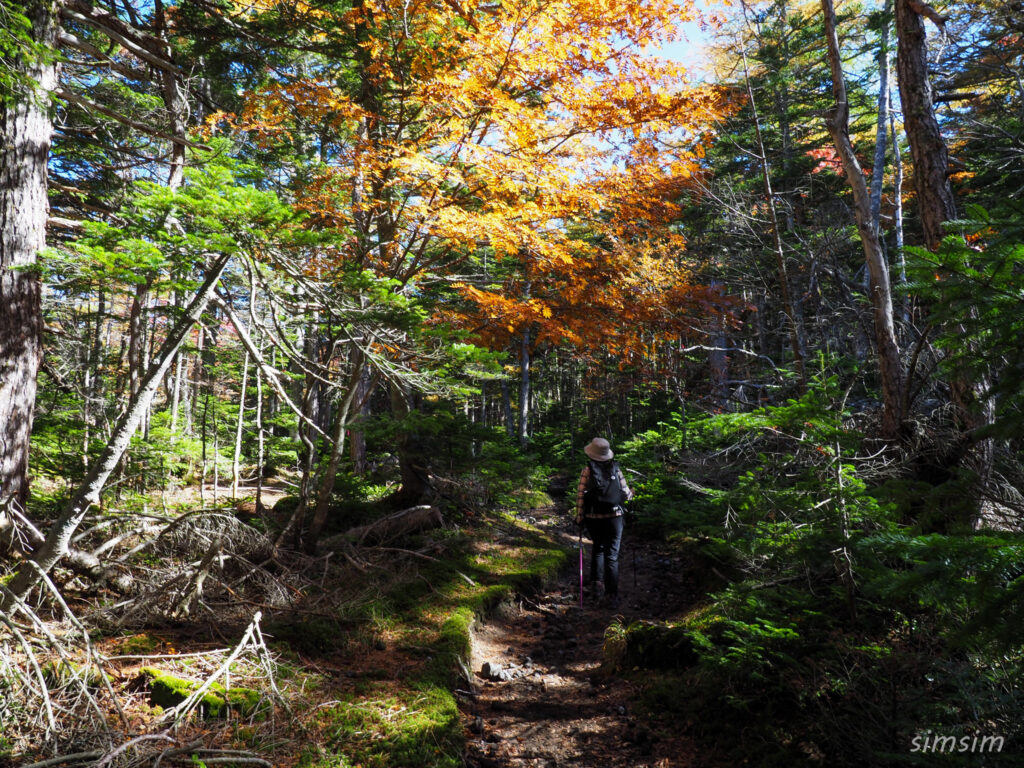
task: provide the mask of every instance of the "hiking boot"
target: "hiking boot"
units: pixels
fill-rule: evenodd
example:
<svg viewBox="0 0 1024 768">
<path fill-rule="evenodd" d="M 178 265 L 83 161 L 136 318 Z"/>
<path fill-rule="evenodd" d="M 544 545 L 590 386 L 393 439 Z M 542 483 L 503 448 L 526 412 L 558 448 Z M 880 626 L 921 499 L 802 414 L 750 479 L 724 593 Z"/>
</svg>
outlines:
<svg viewBox="0 0 1024 768">
<path fill-rule="evenodd" d="M 590 586 L 591 594 L 593 599 L 598 601 L 602 600 L 605 594 L 605 584 L 601 581 L 595 581 Z"/>
<path fill-rule="evenodd" d="M 618 608 L 619 604 L 619 596 L 615 593 L 610 595 L 605 595 L 601 602 L 602 607 L 614 610 Z"/>
</svg>

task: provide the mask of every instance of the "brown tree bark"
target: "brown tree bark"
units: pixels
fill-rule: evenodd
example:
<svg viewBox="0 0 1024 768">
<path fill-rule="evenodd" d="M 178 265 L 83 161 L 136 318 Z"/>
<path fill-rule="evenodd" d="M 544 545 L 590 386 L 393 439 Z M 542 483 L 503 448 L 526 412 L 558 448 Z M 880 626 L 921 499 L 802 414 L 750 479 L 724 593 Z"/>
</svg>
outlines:
<svg viewBox="0 0 1024 768">
<path fill-rule="evenodd" d="M 360 477 L 365 476 L 368 470 L 366 437 L 361 425 L 371 414 L 370 396 L 372 387 L 370 370 L 365 366 L 358 381 L 356 395 L 357 411 L 350 434 L 350 456 L 353 474 Z"/>
<path fill-rule="evenodd" d="M 7 511 L 11 505 L 22 510 L 28 495 L 29 438 L 33 420 L 37 373 L 40 359 L 42 327 L 40 282 L 35 268 L 39 251 L 44 247 L 48 211 L 47 188 L 47 166 L 52 130 L 49 99 L 57 84 L 56 57 L 40 56 L 30 51 L 12 52 L 6 57 L 3 89 L 0 93 L 0 539 L 11 524 Z M 52 50 L 57 35 L 57 4 L 52 0 L 25 0 L 21 8 L 32 24 L 32 38 L 45 51 Z"/>
<path fill-rule="evenodd" d="M 315 552 L 318 541 L 326 523 L 330 512 L 330 507 L 341 459 L 345 451 L 345 439 L 352 407 L 359 390 L 358 384 L 362 376 L 363 369 L 366 365 L 366 357 L 359 349 L 353 355 L 353 366 L 346 393 L 338 400 L 332 437 L 330 458 L 321 478 L 312 520 L 305 537 L 305 544 L 308 551 Z"/>
<path fill-rule="evenodd" d="M 877 231 L 880 227 L 880 215 L 886 157 L 889 111 L 890 39 L 888 17 L 891 10 L 892 0 L 885 0 L 883 11 L 884 20 L 882 26 L 878 60 L 879 86 L 877 105 L 876 138 L 870 189 L 871 213 L 872 222 Z"/>
<path fill-rule="evenodd" d="M 926 245 L 932 252 L 939 248 L 943 234 L 943 224 L 957 216 L 955 198 L 949 180 L 948 150 L 935 115 L 928 70 L 925 16 L 941 28 L 946 20 L 922 0 L 895 0 L 898 43 L 897 69 L 905 129 L 910 147 L 919 212 Z M 969 450 L 975 454 L 975 467 L 983 483 L 991 473 L 994 460 L 994 447 L 991 439 L 978 439 L 980 429 L 993 423 L 995 416 L 993 398 L 988 394 L 989 378 L 985 376 L 974 382 L 956 376 L 950 383 L 951 400 L 958 408 L 958 426 L 963 436 L 950 448 L 942 462 L 944 468 L 955 466 Z M 975 517 L 974 523 L 980 514 L 980 506 L 974 511 Z"/>
<path fill-rule="evenodd" d="M 855 217 L 869 275 L 875 334 L 880 372 L 883 413 L 882 431 L 889 439 L 897 436 L 902 420 L 902 377 L 898 344 L 896 340 L 888 266 L 880 244 L 877 223 L 873 216 L 870 195 L 859 161 L 855 154 L 849 134 L 849 107 L 839 47 L 833 0 L 821 0 L 824 18 L 828 55 L 832 76 L 835 102 L 826 115 L 826 124 L 842 163 L 845 175 L 853 193 Z"/>
<path fill-rule="evenodd" d="M 924 8 L 920 0 L 895 0 L 895 16 L 898 41 L 897 52 L 897 68 L 904 126 L 910 146 L 919 213 L 926 246 L 931 250 L 936 250 L 942 238 L 942 224 L 956 217 L 956 206 L 948 176 L 948 151 L 935 116 L 928 70 L 926 34 L 923 16 Z"/>
<path fill-rule="evenodd" d="M 530 327 L 524 329 L 520 345 L 520 386 L 518 407 L 517 431 L 520 448 L 524 450 L 529 446 L 529 420 L 531 385 Z"/>
</svg>

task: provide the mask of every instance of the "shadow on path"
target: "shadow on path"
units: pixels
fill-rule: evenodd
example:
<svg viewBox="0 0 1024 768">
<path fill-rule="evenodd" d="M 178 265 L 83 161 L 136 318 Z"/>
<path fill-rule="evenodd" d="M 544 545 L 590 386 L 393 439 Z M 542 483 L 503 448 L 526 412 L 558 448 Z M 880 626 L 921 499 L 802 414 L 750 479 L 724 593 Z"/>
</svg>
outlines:
<svg viewBox="0 0 1024 768">
<path fill-rule="evenodd" d="M 679 617 L 695 600 L 683 582 L 679 558 L 661 544 L 631 537 L 627 532 L 621 556 L 620 604 L 614 609 L 602 607 L 585 592 L 583 609 L 579 604 L 578 575 L 575 571 L 537 596 L 504 608 L 474 631 L 471 663 L 474 682 L 472 690 L 459 692 L 467 730 L 466 764 L 474 768 L 678 768 L 691 765 L 692 745 L 675 730 L 651 723 L 637 712 L 637 702 L 643 683 L 640 675 L 628 679 L 604 670 L 602 645 L 607 628 L 615 621 L 662 620 Z M 566 547 L 577 547 L 561 516 L 553 514 L 536 523 L 566 541 Z"/>
</svg>

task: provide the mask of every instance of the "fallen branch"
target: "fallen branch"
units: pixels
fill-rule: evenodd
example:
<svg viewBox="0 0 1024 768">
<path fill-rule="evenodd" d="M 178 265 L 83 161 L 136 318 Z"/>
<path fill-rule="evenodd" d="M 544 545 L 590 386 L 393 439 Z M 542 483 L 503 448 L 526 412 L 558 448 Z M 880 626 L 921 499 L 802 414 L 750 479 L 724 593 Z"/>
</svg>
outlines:
<svg viewBox="0 0 1024 768">
<path fill-rule="evenodd" d="M 101 758 L 105 753 L 101 750 L 93 750 L 95 751 L 75 753 L 68 755 L 58 756 L 20 767 L 22 768 L 44 768 L 71 763 L 91 761 Z"/>
<path fill-rule="evenodd" d="M 173 743 L 173 739 L 164 732 L 159 734 L 145 734 L 132 739 L 110 752 L 97 762 L 93 768 L 101 768 L 107 765 L 111 762 L 118 756 L 137 744 L 147 741 L 163 740 Z"/>
<path fill-rule="evenodd" d="M 44 708 L 47 718 L 47 737 L 56 732 L 56 722 L 54 716 L 52 703 L 42 670 L 28 641 L 13 622 L 4 614 L 0 613 L 0 622 L 6 625 L 21 647 L 39 685 L 38 693 L 44 704 Z M 30 680 L 23 678 L 23 682 L 31 689 L 33 687 Z"/>
<path fill-rule="evenodd" d="M 182 717 L 186 715 L 200 703 L 218 679 L 227 673 L 234 662 L 251 642 L 257 649 L 260 645 L 256 638 L 262 636 L 259 630 L 259 623 L 262 613 L 258 610 L 254 615 L 242 639 L 223 664 L 181 703 L 167 710 L 162 718 L 161 722 L 177 721 Z"/>
<path fill-rule="evenodd" d="M 364 526 L 357 526 L 324 541 L 323 546 L 330 547 L 344 541 L 354 542 L 358 546 L 383 542 L 413 533 L 440 527 L 444 523 L 441 513 L 435 506 L 421 505 L 394 513 Z"/>
<path fill-rule="evenodd" d="M 88 631 L 85 627 L 73 613 L 56 586 L 45 572 L 33 561 L 28 561 L 39 573 L 41 581 L 47 588 L 61 607 L 72 624 L 81 632 L 87 655 L 94 665 L 123 723 L 128 725 L 128 719 L 112 686 L 108 677 L 104 672 L 100 655 L 92 644 Z M 104 713 L 97 705 L 97 709 L 102 720 Z M 94 701 L 90 695 L 90 701 Z"/>
</svg>

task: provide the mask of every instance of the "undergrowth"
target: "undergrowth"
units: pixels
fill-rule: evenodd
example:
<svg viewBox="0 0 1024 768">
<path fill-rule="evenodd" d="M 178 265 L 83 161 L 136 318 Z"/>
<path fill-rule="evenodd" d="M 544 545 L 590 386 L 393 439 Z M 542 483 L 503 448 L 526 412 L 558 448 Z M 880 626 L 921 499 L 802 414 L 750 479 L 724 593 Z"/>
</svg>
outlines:
<svg viewBox="0 0 1024 768">
<path fill-rule="evenodd" d="M 963 507 L 964 474 L 954 474 L 937 484 L 916 480 L 891 452 L 872 444 L 844 413 L 845 395 L 833 380 L 820 380 L 804 397 L 754 411 L 684 418 L 679 414 L 620 446 L 621 463 L 644 474 L 637 486 L 640 517 L 648 531 L 671 541 L 689 564 L 689 577 L 708 591 L 704 602 L 687 616 L 668 624 L 624 621 L 609 628 L 605 645 L 608 666 L 636 671 L 647 715 L 680 723 L 699 745 L 704 764 L 907 766 L 934 764 L 938 755 L 921 748 L 925 738 L 943 737 L 943 764 L 999 766 L 1019 764 L 1024 696 L 1017 681 L 1024 658 L 1020 641 L 1024 548 L 1019 534 L 1007 531 L 933 530 L 935 515 L 950 515 L 951 499 Z M 977 743 L 985 737 L 1002 737 L 1003 749 L 978 754 Z"/>
</svg>

